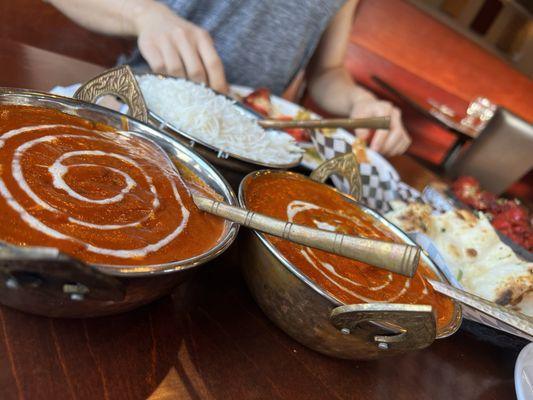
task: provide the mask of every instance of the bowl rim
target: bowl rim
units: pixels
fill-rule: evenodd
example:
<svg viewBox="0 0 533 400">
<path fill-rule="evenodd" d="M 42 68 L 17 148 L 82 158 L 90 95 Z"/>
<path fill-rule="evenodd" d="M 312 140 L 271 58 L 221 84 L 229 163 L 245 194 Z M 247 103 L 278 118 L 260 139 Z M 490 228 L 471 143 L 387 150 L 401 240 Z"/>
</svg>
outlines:
<svg viewBox="0 0 533 400">
<path fill-rule="evenodd" d="M 99 105 L 72 98 L 35 90 L 0 86 L 0 104 L 11 104 L 25 106 L 33 106 L 48 107 L 42 104 L 33 104 L 41 99 L 63 107 L 54 109 L 69 114 L 68 110 L 80 109 L 93 111 L 97 114 L 111 118 L 122 124 L 126 121 L 129 131 L 135 134 L 148 139 L 158 145 L 172 159 L 165 149 L 161 146 L 159 140 L 163 140 L 175 150 L 197 163 L 202 170 L 206 170 L 218 183 L 218 190 L 214 189 L 221 194 L 230 205 L 237 205 L 237 196 L 227 181 L 215 167 L 192 149 L 187 147 L 169 134 L 148 123 L 143 122 L 133 117 Z M 227 227 L 219 240 L 212 248 L 201 254 L 186 259 L 160 264 L 134 265 L 104 264 L 81 262 L 105 274 L 120 277 L 138 277 L 158 275 L 188 270 L 214 259 L 227 249 L 236 239 L 239 228 L 238 224 L 226 221 Z M 30 100 L 18 103 L 1 100 L 18 97 Z M 143 127 L 143 132 L 137 131 L 132 127 L 132 123 Z M 85 116 L 78 117 L 90 120 L 90 118 Z M 22 246 L 27 247 L 39 247 L 43 246 Z M 189 168 L 191 166 L 184 163 Z"/>
<path fill-rule="evenodd" d="M 341 195 L 349 202 L 358 206 L 366 213 L 379 221 L 406 243 L 412 245 L 419 247 L 405 232 L 374 210 L 357 201 L 355 198 L 335 188 L 324 183 L 318 182 L 304 175 L 290 171 L 264 170 L 260 170 L 251 172 L 244 177 L 239 186 L 238 194 L 239 206 L 246 207 L 245 195 L 246 187 L 250 181 L 258 176 L 272 174 L 284 174 L 325 186 L 336 193 Z M 253 232 L 260 241 L 276 258 L 285 268 L 301 281 L 315 292 L 337 307 L 338 306 L 346 305 L 335 298 L 304 274 L 294 265 L 282 255 L 280 251 L 268 240 L 264 234 L 254 230 Z M 454 311 L 449 323 L 440 331 L 436 330 L 436 339 L 446 338 L 454 334 L 460 327 L 462 320 L 462 310 L 460 305 L 455 299 L 450 299 L 454 305 Z M 428 264 L 437 277 L 446 283 L 449 283 L 444 275 L 423 249 L 421 250 L 421 259 Z"/>
</svg>

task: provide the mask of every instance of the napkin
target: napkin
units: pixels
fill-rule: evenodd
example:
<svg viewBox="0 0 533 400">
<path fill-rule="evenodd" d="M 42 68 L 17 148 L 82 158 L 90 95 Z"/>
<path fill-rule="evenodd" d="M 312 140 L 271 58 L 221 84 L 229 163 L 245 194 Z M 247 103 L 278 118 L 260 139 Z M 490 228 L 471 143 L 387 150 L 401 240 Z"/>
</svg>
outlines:
<svg viewBox="0 0 533 400">
<path fill-rule="evenodd" d="M 50 90 L 50 93 L 59 95 L 67 97 L 73 97 L 73 96 L 76 91 L 81 85 L 81 83 L 77 83 L 67 86 L 56 86 Z"/>
<path fill-rule="evenodd" d="M 81 83 L 77 83 L 67 86 L 56 86 L 50 90 L 50 93 L 67 97 L 73 97 L 75 92 L 81 85 Z M 102 101 L 99 105 L 110 108 L 111 109 L 120 111 L 122 113 L 127 114 L 128 106 L 112 99 L 110 102 L 107 98 L 106 101 Z"/>
</svg>

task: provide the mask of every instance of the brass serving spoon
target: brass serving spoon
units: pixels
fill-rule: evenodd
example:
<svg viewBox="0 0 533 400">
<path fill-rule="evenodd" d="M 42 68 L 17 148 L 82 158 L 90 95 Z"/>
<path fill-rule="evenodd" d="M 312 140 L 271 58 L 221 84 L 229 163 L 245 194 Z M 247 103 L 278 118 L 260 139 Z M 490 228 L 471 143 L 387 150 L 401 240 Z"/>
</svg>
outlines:
<svg viewBox="0 0 533 400">
<path fill-rule="evenodd" d="M 312 129 L 331 128 L 358 129 L 356 128 L 375 129 L 390 129 L 390 117 L 370 117 L 368 118 L 347 119 L 345 118 L 323 119 L 290 120 L 262 119 L 257 121 L 260 126 L 266 129 L 306 128 Z"/>
<path fill-rule="evenodd" d="M 405 276 L 412 277 L 417 269 L 421 250 L 415 246 L 405 244 L 389 242 L 347 235 L 309 227 L 273 218 L 247 209 L 229 205 L 225 203 L 211 199 L 196 193 L 191 193 L 194 202 L 199 209 L 249 228 L 297 243 L 367 263 Z"/>
</svg>

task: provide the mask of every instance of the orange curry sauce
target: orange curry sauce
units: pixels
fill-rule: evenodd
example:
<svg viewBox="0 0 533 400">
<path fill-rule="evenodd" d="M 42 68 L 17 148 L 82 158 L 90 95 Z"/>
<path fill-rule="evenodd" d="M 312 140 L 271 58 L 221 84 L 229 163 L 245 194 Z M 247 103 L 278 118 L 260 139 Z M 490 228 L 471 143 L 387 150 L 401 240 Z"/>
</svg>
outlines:
<svg viewBox="0 0 533 400">
<path fill-rule="evenodd" d="M 136 136 L 115 132 L 112 128 L 53 110 L 39 107 L 0 105 L 0 240 L 17 245 L 55 247 L 86 262 L 119 265 L 149 265 L 183 260 L 203 253 L 214 246 L 224 231 L 224 221 L 200 211 L 194 206 L 187 188 L 164 151 L 153 142 Z"/>
<path fill-rule="evenodd" d="M 410 279 L 367 264 L 295 244 L 276 237 L 268 236 L 268 238 L 282 254 L 289 261 L 303 273 L 341 302 L 345 304 L 368 302 L 383 302 L 431 305 L 436 313 L 437 329 L 445 327 L 451 320 L 454 306 L 451 300 L 435 292 L 424 277 L 437 278 L 428 266 L 421 262 L 415 276 Z M 270 216 L 308 226 L 371 238 L 400 242 L 401 240 L 384 225 L 367 214 L 354 204 L 349 202 L 341 195 L 323 185 L 295 175 L 273 173 L 260 175 L 250 181 L 245 191 L 247 208 Z"/>
</svg>

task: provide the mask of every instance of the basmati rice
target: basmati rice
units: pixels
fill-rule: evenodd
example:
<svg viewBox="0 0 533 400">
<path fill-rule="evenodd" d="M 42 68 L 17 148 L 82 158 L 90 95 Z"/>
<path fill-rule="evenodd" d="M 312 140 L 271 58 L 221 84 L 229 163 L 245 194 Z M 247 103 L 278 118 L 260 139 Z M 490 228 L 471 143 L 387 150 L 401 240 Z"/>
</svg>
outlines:
<svg viewBox="0 0 533 400">
<path fill-rule="evenodd" d="M 295 162 L 300 158 L 302 151 L 291 136 L 283 132 L 265 130 L 258 125 L 256 120 L 240 111 L 231 100 L 214 92 L 203 85 L 191 82 L 183 79 L 158 77 L 153 75 L 142 75 L 138 79 L 140 87 L 149 109 L 163 119 L 191 136 L 211 145 L 226 153 L 233 154 L 262 163 L 282 165 Z"/>
</svg>

